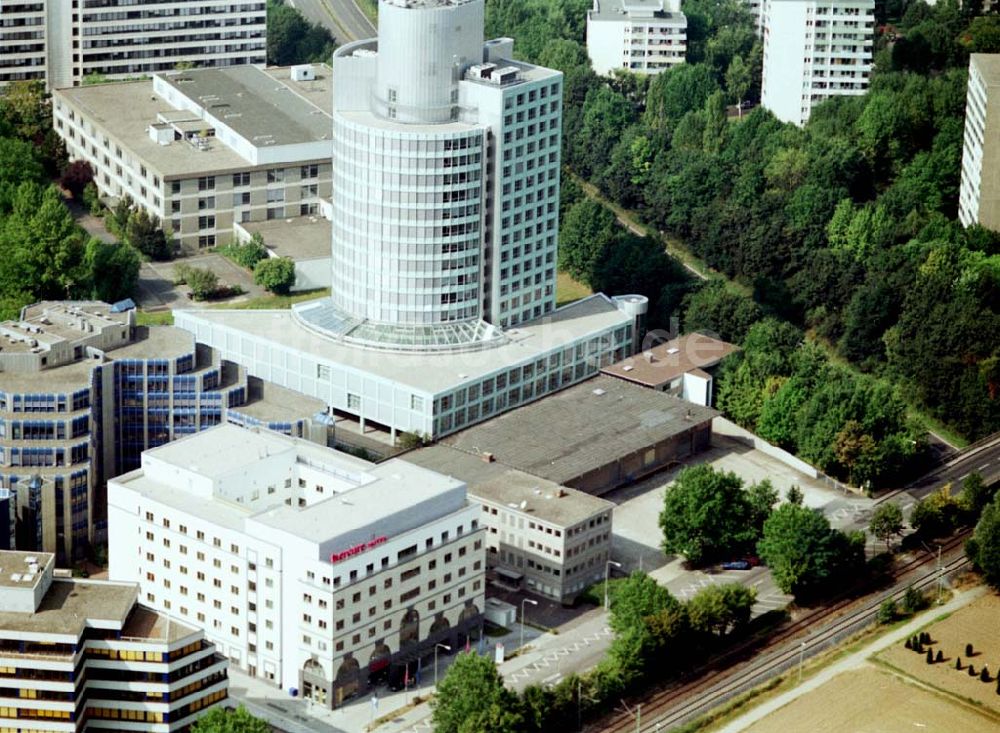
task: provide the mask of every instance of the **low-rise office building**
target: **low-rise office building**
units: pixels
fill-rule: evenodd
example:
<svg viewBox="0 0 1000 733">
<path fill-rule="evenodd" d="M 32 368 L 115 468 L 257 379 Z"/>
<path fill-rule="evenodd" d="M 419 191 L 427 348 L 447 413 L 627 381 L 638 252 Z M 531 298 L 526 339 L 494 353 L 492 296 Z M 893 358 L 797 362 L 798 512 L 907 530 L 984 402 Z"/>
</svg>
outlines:
<svg viewBox="0 0 1000 733">
<path fill-rule="evenodd" d="M 978 224 L 995 231 L 1000 231 L 1000 145 L 997 140 L 997 127 L 1000 123 L 1000 54 L 972 54 L 970 58 L 959 202 L 959 219 L 965 227 Z"/>
<path fill-rule="evenodd" d="M 618 69 L 645 74 L 657 74 L 685 61 L 687 46 L 687 18 L 681 11 L 680 0 L 594 0 L 594 7 L 587 15 L 587 50 L 594 69 L 598 74 L 607 75 Z"/>
<path fill-rule="evenodd" d="M 143 602 L 201 626 L 234 665 L 279 687 L 298 690 L 321 705 L 333 706 L 382 678 L 392 666 L 418 661 L 441 641 L 457 648 L 480 630 L 484 597 L 484 540 L 479 507 L 467 500 L 465 483 L 396 459 L 376 465 L 309 442 L 272 433 L 225 425 L 143 453 L 141 468 L 109 482 L 110 576 L 140 582 Z"/>
<path fill-rule="evenodd" d="M 266 63 L 266 3 L 262 0 L 71 0 L 5 0 L 0 5 L 0 86 L 13 81 L 39 80 L 54 88 L 78 85 L 93 74 L 103 78 L 135 77 L 174 69 L 180 65 L 204 67 Z"/>
<path fill-rule="evenodd" d="M 714 372 L 723 359 L 730 354 L 740 350 L 737 346 L 701 333 L 693 333 L 678 337 L 657 345 L 629 358 L 603 368 L 601 373 L 646 387 L 681 397 L 683 400 L 705 406 L 712 406 L 714 399 Z"/>
<path fill-rule="evenodd" d="M 401 459 L 466 481 L 470 499 L 482 506 L 481 525 L 485 528 L 488 579 L 502 587 L 529 591 L 568 604 L 585 588 L 603 579 L 606 563 L 611 557 L 613 503 L 582 492 L 445 445 L 438 444 L 407 453 Z"/>
<path fill-rule="evenodd" d="M 200 630 L 137 604 L 137 584 L 76 579 L 55 570 L 55 556 L 47 553 L 30 554 L 0 551 L 0 731 L 45 731 L 75 733 L 104 730 L 170 733 L 187 731 L 197 718 L 226 699 L 228 692 L 227 660 L 219 656 Z"/>
<path fill-rule="evenodd" d="M 151 80 L 60 89 L 53 91 L 54 130 L 66 144 L 69 159 L 89 162 L 101 195 L 112 200 L 127 196 L 170 229 L 178 245 L 190 251 L 229 243 L 234 237 L 234 223 L 283 219 L 320 214 L 321 199 L 330 199 L 332 154 L 332 91 L 329 66 L 320 64 L 266 69 L 250 66 L 157 73 Z"/>
<path fill-rule="evenodd" d="M 0 322 L 0 485 L 14 493 L 18 549 L 54 552 L 61 564 L 82 558 L 92 544 L 101 540 L 105 526 L 104 482 L 110 477 L 138 466 L 142 450 L 227 421 L 257 425 L 326 442 L 326 427 L 318 414 L 325 410 L 323 403 L 249 378 L 243 368 L 223 360 L 217 352 L 198 344 L 187 331 L 171 327 L 138 327 L 134 309 L 93 302 L 43 302 L 24 308 L 18 321 Z"/>
</svg>

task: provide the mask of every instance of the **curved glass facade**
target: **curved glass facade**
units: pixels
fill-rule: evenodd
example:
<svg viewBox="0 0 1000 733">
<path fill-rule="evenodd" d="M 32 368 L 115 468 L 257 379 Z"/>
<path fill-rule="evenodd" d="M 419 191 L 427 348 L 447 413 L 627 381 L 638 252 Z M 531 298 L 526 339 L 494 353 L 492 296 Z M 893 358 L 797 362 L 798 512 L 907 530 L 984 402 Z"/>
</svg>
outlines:
<svg viewBox="0 0 1000 733">
<path fill-rule="evenodd" d="M 479 319 L 482 239 L 484 130 L 476 127 L 447 132 L 434 132 L 387 129 L 357 123 L 335 113 L 334 120 L 332 300 L 339 309 L 354 318 L 388 324 L 431 325 Z"/>
</svg>

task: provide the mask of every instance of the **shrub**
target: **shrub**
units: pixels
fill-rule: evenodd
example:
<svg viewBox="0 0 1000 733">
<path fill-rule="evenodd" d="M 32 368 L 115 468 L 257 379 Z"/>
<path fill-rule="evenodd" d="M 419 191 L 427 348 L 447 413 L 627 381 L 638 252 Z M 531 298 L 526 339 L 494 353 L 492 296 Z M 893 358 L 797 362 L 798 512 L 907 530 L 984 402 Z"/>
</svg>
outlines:
<svg viewBox="0 0 1000 733">
<path fill-rule="evenodd" d="M 912 614 L 924 608 L 926 604 L 926 599 L 922 592 L 911 586 L 907 588 L 902 601 L 902 610 L 907 614 Z"/>
<path fill-rule="evenodd" d="M 97 217 L 101 213 L 102 205 L 100 199 L 99 191 L 96 185 L 92 181 L 85 186 L 82 194 L 83 202 L 86 206 L 90 214 Z"/>
<path fill-rule="evenodd" d="M 211 299 L 217 294 L 219 286 L 218 281 L 218 276 L 210 270 L 203 268 L 188 267 L 185 277 L 186 283 L 190 289 L 194 299 L 200 301 Z"/>
<path fill-rule="evenodd" d="M 981 671 L 980 678 L 982 682 L 991 682 L 991 677 L 987 666 L 984 666 Z"/>
<path fill-rule="evenodd" d="M 932 649 L 927 649 L 926 656 L 926 664 L 930 665 L 934 663 L 934 657 Z"/>
<path fill-rule="evenodd" d="M 895 620 L 898 611 L 896 603 L 894 599 L 888 598 L 881 604 L 877 613 L 877 622 L 881 624 L 887 624 L 891 623 Z M 906 643 L 906 648 L 912 648 L 909 638 Z"/>
<path fill-rule="evenodd" d="M 912 650 L 912 646 L 911 639 L 907 638 L 904 643 L 905 648 Z M 884 602 L 880 608 L 879 614 L 881 614 L 884 607 L 885 609 L 885 604 Z M 885 623 L 880 617 L 879 622 L 881 623 Z"/>
<path fill-rule="evenodd" d="M 936 654 L 935 661 L 936 663 L 940 663 L 944 661 L 944 658 L 943 651 L 939 649 Z"/>
<path fill-rule="evenodd" d="M 295 282 L 295 263 L 289 258 L 279 257 L 277 258 L 268 258 L 257 263 L 254 269 L 254 283 L 273 293 L 283 295 L 288 293 Z"/>
<path fill-rule="evenodd" d="M 976 676 L 976 673 L 975 668 L 973 664 L 970 664 L 967 669 L 968 674 L 971 678 L 972 677 Z"/>
<path fill-rule="evenodd" d="M 961 657 L 956 657 L 955 669 L 957 670 L 961 670 L 962 668 L 962 664 Z"/>
<path fill-rule="evenodd" d="M 965 655 L 968 657 L 972 657 L 974 654 L 974 649 L 972 643 L 967 643 L 965 647 Z"/>
<path fill-rule="evenodd" d="M 258 263 L 268 257 L 267 251 L 260 233 L 255 233 L 249 241 L 242 243 L 235 241 L 220 248 L 218 252 L 248 270 L 253 271 Z"/>
</svg>

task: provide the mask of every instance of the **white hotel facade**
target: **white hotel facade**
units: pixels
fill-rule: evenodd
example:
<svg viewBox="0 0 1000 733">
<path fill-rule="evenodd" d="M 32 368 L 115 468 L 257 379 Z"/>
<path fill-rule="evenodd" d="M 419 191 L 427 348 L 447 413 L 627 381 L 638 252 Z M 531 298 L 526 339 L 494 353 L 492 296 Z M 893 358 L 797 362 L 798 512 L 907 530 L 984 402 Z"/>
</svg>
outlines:
<svg viewBox="0 0 1000 733">
<path fill-rule="evenodd" d="M 761 7 L 761 25 L 764 41 L 761 104 L 782 121 L 802 126 L 808 121 L 813 107 L 830 97 L 848 95 L 864 95 L 869 87 L 873 61 L 874 27 L 874 0 L 763 0 Z"/>
<path fill-rule="evenodd" d="M 480 508 L 468 502 L 464 483 L 396 459 L 374 465 L 348 455 L 276 433 L 224 426 L 143 453 L 142 468 L 108 482 L 110 576 L 138 582 L 143 603 L 201 627 L 234 666 L 286 690 L 295 689 L 318 703 L 333 707 L 389 672 L 389 666 L 415 662 L 442 641 L 456 648 L 480 630 L 485 594 L 483 531 L 479 525 Z"/>
<path fill-rule="evenodd" d="M 332 296 L 278 312 L 187 310 L 176 312 L 176 323 L 258 376 L 326 401 L 334 411 L 395 434 L 400 429 L 439 437 L 595 375 L 600 367 L 631 355 L 647 300 L 637 295 L 612 299 L 600 294 L 557 310 L 556 299 L 562 88 L 562 73 L 512 60 L 512 39 L 483 40 L 484 0 L 380 0 L 379 37 L 340 47 L 333 57 Z"/>
</svg>

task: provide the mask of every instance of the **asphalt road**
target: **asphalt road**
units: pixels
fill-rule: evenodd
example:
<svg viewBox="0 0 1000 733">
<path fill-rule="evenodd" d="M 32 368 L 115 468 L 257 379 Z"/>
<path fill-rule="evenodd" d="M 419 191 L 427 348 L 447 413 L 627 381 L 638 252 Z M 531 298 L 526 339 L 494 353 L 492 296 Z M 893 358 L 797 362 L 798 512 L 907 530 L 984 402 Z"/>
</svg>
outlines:
<svg viewBox="0 0 1000 733">
<path fill-rule="evenodd" d="M 950 482 L 955 492 L 959 491 L 961 482 L 972 472 L 978 472 L 988 484 L 1000 480 L 1000 434 L 983 445 L 958 455 L 936 470 L 923 476 L 905 490 L 915 498 L 922 499 L 943 484 Z"/>
<path fill-rule="evenodd" d="M 295 8 L 308 19 L 329 29 L 339 44 L 361 39 L 376 37 L 376 29 L 353 0 L 288 0 L 288 4 Z"/>
</svg>

